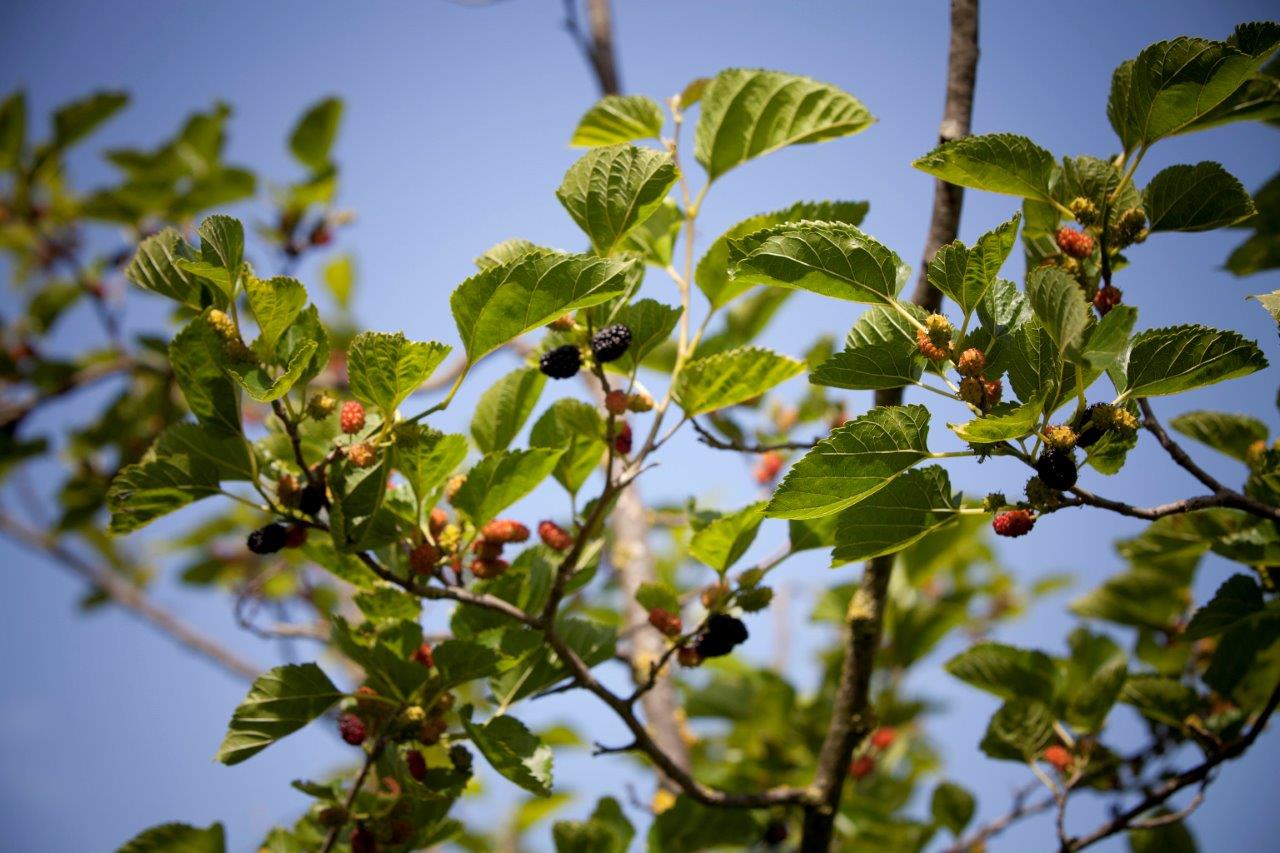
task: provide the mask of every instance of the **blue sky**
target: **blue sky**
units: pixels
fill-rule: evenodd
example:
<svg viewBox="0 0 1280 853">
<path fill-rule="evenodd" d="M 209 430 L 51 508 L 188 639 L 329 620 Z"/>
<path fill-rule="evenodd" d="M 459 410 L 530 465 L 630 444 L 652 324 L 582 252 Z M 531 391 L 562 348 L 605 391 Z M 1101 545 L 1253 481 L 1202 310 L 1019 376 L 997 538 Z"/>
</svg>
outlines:
<svg viewBox="0 0 1280 853">
<path fill-rule="evenodd" d="M 512 0 L 482 7 L 435 0 L 358 4 L 288 2 L 193 4 L 136 0 L 126 3 L 12 0 L 0 37 L 0 92 L 25 87 L 33 116 L 96 87 L 121 87 L 133 93 L 131 108 L 104 128 L 89 148 L 152 143 L 172 132 L 186 113 L 221 99 L 234 106 L 228 157 L 279 181 L 295 176 L 282 141 L 301 107 L 327 94 L 342 96 L 348 108 L 335 153 L 343 168 L 342 203 L 360 214 L 341 242 L 357 257 L 360 280 L 356 309 L 364 327 L 453 342 L 456 335 L 445 300 L 483 248 L 509 236 L 572 249 L 583 242 L 553 192 L 576 155 L 566 144 L 575 121 L 596 96 L 594 81 L 563 30 L 559 0 Z M 287 786 L 290 778 L 319 775 L 350 756 L 328 733 L 304 731 L 238 768 L 222 768 L 210 760 L 244 685 L 192 659 L 120 612 L 77 613 L 81 586 L 52 566 L 0 542 L 10 584 L 0 603 L 0 639 L 9 672 L 0 693 L 0 808 L 10 849 L 95 850 L 112 848 L 143 827 L 166 820 L 226 821 L 233 850 L 252 850 L 266 828 L 295 814 L 306 800 Z M 616 26 L 625 89 L 664 98 L 694 77 L 735 65 L 781 68 L 838 84 L 864 100 L 879 122 L 859 137 L 773 154 L 718 181 L 704 208 L 701 245 L 744 216 L 806 199 L 868 199 L 872 208 L 864 227 L 915 266 L 921 252 L 933 184 L 908 164 L 933 146 L 942 103 L 948 4 L 678 0 L 617 0 Z M 1110 154 L 1116 145 L 1103 110 L 1111 69 L 1150 42 L 1184 33 L 1223 38 L 1235 23 L 1275 14 L 1264 2 L 1047 3 L 985 2 L 974 130 L 1022 132 L 1058 154 Z M 1219 233 L 1154 238 L 1130 253 L 1135 265 L 1119 281 L 1145 328 L 1193 321 L 1238 330 L 1280 359 L 1274 323 L 1244 296 L 1280 288 L 1276 273 L 1240 282 L 1218 269 L 1240 235 Z M 1208 849 L 1263 850 L 1273 829 L 1274 767 L 1280 747 L 1270 734 L 1245 760 L 1227 770 L 1191 823 Z M 1025 771 L 980 760 L 975 744 L 995 703 L 941 674 L 935 659 L 912 686 L 949 707 L 934 729 L 955 778 L 979 792 L 981 816 L 1000 812 Z M 1086 590 L 1120 568 L 1110 543 L 1140 526 L 1098 513 L 1061 513 L 1002 552 L 1025 578 L 1068 569 Z M 1275 129 L 1236 126 L 1161 143 L 1142 165 L 1141 182 L 1169 163 L 1219 160 L 1253 190 L 1275 171 Z M 752 487 L 747 466 L 683 438 L 667 446 L 663 467 L 644 478 L 649 497 L 680 497 L 692 488 L 709 502 L 738 506 Z M 1117 497 L 1152 503 L 1190 494 L 1196 485 L 1145 441 L 1120 477 L 1086 474 L 1086 483 Z M 165 580 L 154 594 L 168 606 L 267 668 L 279 652 L 236 630 L 225 599 L 188 593 Z M 1155 405 L 1165 418 L 1194 407 L 1246 411 L 1277 427 L 1274 370 Z M 817 330 L 843 336 L 857 312 L 802 295 L 791 301 L 764 341 L 797 355 Z M 558 758 L 557 775 L 589 791 L 563 813 L 589 811 L 594 790 L 629 776 L 625 759 Z M 1070 626 L 1063 595 L 1001 633 L 1003 640 L 1055 650 Z M 804 626 L 815 594 L 837 576 L 814 554 L 789 564 L 779 579 L 793 589 L 790 621 Z M 568 717 L 607 743 L 618 727 L 581 697 L 569 696 L 528 712 L 531 722 Z M 967 240 L 1009 217 L 1016 203 L 1007 197 L 968 193 L 960 235 Z M 952 478 L 972 493 L 1019 486 L 1024 475 L 1007 467 L 957 465 Z M 439 426 L 463 431 L 478 390 L 514 364 L 497 358 L 480 370 Z M 1042 820 L 1006 834 L 992 850 L 1041 849 L 1052 827 Z M 789 663 L 803 683 L 813 683 L 805 652 L 824 639 L 806 630 L 796 638 Z M 81 187 L 104 182 L 111 175 L 95 157 L 81 155 L 71 165 Z M 50 408 L 43 424 L 53 430 L 82 416 L 91 397 Z M 97 333 L 91 317 L 76 316 L 58 334 L 69 346 Z M 1201 600 L 1231 573 L 1227 564 L 1207 562 L 1197 585 Z M 770 660 L 772 632 L 760 617 L 746 654 Z M 1103 816 L 1095 803 L 1073 806 L 1072 824 L 1084 830 Z M 155 327 L 160 311 L 151 303 L 131 314 L 133 328 Z M 1243 471 L 1200 453 L 1210 471 L 1235 481 Z M 783 531 L 767 526 L 756 549 L 772 550 Z M 513 789 L 498 779 L 491 798 L 513 803 Z M 850 410 L 868 407 L 870 395 L 851 395 Z M 315 268 L 302 268 L 304 282 L 318 283 Z M 16 297 L 6 289 L 0 305 L 10 311 Z"/>
</svg>

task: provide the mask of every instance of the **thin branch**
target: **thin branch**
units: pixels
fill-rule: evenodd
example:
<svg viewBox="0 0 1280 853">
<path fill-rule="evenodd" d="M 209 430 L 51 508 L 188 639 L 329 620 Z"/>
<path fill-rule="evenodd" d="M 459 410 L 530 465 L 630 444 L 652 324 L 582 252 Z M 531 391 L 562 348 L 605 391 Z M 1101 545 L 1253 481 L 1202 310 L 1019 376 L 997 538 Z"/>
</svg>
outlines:
<svg viewBox="0 0 1280 853">
<path fill-rule="evenodd" d="M 1201 784 L 1202 790 L 1209 782 L 1211 772 L 1226 761 L 1240 757 L 1253 745 L 1280 703 L 1280 684 L 1276 685 L 1264 707 L 1246 734 L 1211 752 L 1203 762 L 1170 778 L 1150 792 L 1134 806 L 1122 812 L 1086 835 L 1069 839 L 1061 848 L 1062 853 L 1074 853 L 1113 835 L 1131 828 L 1146 813 L 1160 806 L 1176 793 L 1192 785 Z"/>
<path fill-rule="evenodd" d="M 94 564 L 73 551 L 53 536 L 29 527 L 6 513 L 0 511 L 0 530 L 27 549 L 46 555 L 87 581 L 113 601 L 180 645 L 212 662 L 241 679 L 252 680 L 262 673 L 261 668 L 241 658 L 212 639 L 174 616 L 154 602 L 138 587 L 111 569 Z"/>
<path fill-rule="evenodd" d="M 822 438 L 816 438 L 809 442 L 782 442 L 770 444 L 748 444 L 736 441 L 726 441 L 718 438 L 694 419 L 689 419 L 701 442 L 715 449 L 733 451 L 751 454 L 760 454 L 784 450 L 808 450 L 813 448 Z"/>
<path fill-rule="evenodd" d="M 367 754 L 363 764 L 344 803 L 344 811 L 349 814 L 362 787 L 368 775 L 384 745 L 385 736 L 381 736 Z M 338 835 L 345 823 L 333 825 L 326 836 L 320 853 L 331 853 L 337 841 Z"/>
</svg>

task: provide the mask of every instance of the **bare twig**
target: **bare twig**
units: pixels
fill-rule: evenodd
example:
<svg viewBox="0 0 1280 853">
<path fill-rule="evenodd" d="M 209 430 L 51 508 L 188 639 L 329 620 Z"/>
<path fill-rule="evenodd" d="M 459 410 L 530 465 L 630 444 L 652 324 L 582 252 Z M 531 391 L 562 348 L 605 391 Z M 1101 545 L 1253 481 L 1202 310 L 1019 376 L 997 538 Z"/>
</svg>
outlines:
<svg viewBox="0 0 1280 853">
<path fill-rule="evenodd" d="M 702 426 L 694 419 L 689 419 L 691 424 L 698 435 L 701 442 L 715 449 L 726 450 L 752 454 L 761 454 L 783 450 L 810 450 L 822 439 L 817 438 L 809 442 L 782 442 L 770 444 L 750 444 L 734 441 L 726 441 L 718 438 Z"/>
<path fill-rule="evenodd" d="M 87 581 L 117 604 L 166 636 L 239 678 L 251 681 L 261 673 L 261 668 L 244 660 L 212 639 L 174 616 L 154 602 L 138 587 L 109 568 L 98 565 L 82 557 L 51 535 L 27 526 L 7 513 L 0 512 L 0 530 L 27 549 L 46 555 Z"/>
</svg>

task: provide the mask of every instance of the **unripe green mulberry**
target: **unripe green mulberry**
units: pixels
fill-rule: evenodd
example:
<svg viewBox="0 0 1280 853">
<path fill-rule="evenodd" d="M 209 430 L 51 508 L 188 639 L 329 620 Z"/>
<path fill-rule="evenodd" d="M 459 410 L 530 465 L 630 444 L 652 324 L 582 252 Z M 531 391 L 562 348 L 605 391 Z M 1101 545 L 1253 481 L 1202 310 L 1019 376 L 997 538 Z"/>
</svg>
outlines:
<svg viewBox="0 0 1280 853">
<path fill-rule="evenodd" d="M 1069 208 L 1076 220 L 1083 226 L 1088 227 L 1097 223 L 1098 219 L 1098 210 L 1096 204 L 1091 200 L 1085 197 L 1077 197 L 1070 203 Z"/>
</svg>

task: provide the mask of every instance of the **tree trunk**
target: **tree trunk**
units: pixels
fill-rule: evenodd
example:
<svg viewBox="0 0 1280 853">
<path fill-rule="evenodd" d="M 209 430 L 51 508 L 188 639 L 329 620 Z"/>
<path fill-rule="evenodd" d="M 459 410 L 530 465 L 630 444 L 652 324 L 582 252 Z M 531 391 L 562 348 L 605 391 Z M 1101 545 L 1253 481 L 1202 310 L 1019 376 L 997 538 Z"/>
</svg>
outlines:
<svg viewBox="0 0 1280 853">
<path fill-rule="evenodd" d="M 874 715 L 869 708 L 871 676 L 881 638 L 886 593 L 894 562 L 893 555 L 868 561 L 846 615 L 843 645 L 844 656 L 828 731 L 820 751 L 814 786 L 822 797 L 822 804 L 805 809 L 801 851 L 828 851 L 831 846 L 833 830 L 852 753 L 874 725 Z M 978 52 L 978 0 L 952 0 L 946 99 L 938 142 L 945 142 L 969 135 Z M 942 294 L 928 283 L 927 266 L 939 248 L 957 238 L 963 195 L 963 188 L 938 180 L 935 189 L 931 220 L 912 302 L 932 312 L 941 305 Z M 896 405 L 902 403 L 902 389 L 893 389 L 876 393 L 876 405 Z"/>
</svg>

